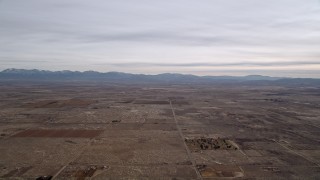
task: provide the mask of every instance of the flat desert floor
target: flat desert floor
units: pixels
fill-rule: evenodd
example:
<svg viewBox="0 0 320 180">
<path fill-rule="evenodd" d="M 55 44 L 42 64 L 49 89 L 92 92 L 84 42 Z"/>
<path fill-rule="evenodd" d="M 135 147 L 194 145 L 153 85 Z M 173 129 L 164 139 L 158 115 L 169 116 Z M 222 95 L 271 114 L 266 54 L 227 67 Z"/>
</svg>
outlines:
<svg viewBox="0 0 320 180">
<path fill-rule="evenodd" d="M 309 87 L 213 85 L 127 85 L 100 83 L 15 83 L 5 82 L 0 84 L 0 179 L 133 179 L 228 179 L 232 178 L 249 179 L 320 179 L 320 89 L 316 87 Z"/>
</svg>

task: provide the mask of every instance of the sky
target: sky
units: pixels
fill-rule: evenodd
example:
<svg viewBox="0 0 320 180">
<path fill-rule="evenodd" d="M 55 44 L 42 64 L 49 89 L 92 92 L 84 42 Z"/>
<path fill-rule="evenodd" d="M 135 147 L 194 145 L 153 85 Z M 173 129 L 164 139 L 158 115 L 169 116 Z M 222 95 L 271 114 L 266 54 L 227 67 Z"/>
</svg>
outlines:
<svg viewBox="0 0 320 180">
<path fill-rule="evenodd" d="M 166 73 L 177 73 L 201 75 L 226 75 L 239 76 L 255 74 L 282 77 L 307 77 L 320 78 L 320 0 L 163 0 L 159 1 L 149 0 L 0 0 L 0 70 L 12 68 L 55 70 L 76 70 L 80 71 L 93 70 L 102 72 L 115 71 L 133 73 L 153 74 Z"/>
</svg>

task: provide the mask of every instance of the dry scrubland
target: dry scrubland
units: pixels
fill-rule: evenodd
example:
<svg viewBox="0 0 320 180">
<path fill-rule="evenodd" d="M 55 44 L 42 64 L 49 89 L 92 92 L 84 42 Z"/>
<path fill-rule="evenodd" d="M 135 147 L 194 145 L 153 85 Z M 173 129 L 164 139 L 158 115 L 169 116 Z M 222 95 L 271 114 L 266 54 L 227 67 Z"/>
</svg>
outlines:
<svg viewBox="0 0 320 180">
<path fill-rule="evenodd" d="M 320 89 L 312 87 L 293 88 L 277 86 L 251 86 L 179 85 L 144 85 L 90 84 L 74 83 L 3 83 L 0 87 L 0 178 L 5 179 L 49 179 L 52 175 L 52 179 L 214 179 L 225 178 L 262 179 L 266 178 L 277 179 L 320 179 Z"/>
</svg>

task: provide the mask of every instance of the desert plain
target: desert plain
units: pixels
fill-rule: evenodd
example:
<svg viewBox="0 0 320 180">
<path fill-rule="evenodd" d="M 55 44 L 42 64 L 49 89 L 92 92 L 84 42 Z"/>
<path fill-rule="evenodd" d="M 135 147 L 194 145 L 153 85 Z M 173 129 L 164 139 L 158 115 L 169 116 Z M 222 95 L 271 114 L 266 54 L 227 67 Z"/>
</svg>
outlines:
<svg viewBox="0 0 320 180">
<path fill-rule="evenodd" d="M 320 179 L 320 87 L 301 87 L 274 85 L 251 85 L 159 84 L 126 84 L 91 82 L 9 82 L 0 83 L 0 179 L 166 179 L 170 180 L 191 179 Z"/>
</svg>

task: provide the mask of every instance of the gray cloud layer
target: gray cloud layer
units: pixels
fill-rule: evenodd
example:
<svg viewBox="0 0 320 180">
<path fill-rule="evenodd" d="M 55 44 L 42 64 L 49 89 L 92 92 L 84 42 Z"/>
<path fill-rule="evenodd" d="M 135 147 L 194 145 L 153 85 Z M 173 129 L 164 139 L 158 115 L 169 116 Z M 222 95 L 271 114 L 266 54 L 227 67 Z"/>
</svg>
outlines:
<svg viewBox="0 0 320 180">
<path fill-rule="evenodd" d="M 267 1 L 257 0 L 203 0 L 199 1 L 171 0 L 156 1 L 144 0 L 117 1 L 101 0 L 88 1 L 84 0 L 27 0 L 1 0 L 0 5 L 0 68 L 4 69 L 14 66 L 20 68 L 61 69 L 110 71 L 110 70 L 145 73 L 149 66 L 153 68 L 154 74 L 166 71 L 187 72 L 189 68 L 195 68 L 194 73 L 202 72 L 207 73 L 224 71 L 231 75 L 237 70 L 230 68 L 236 66 L 242 69 L 243 73 L 257 70 L 255 66 L 265 66 L 285 73 L 289 68 L 292 73 L 287 76 L 302 76 L 294 73 L 294 67 L 297 71 L 303 71 L 305 77 L 310 70 L 310 77 L 320 77 L 314 71 L 320 70 L 320 2 L 316 0 L 271 0 Z"/>
<path fill-rule="evenodd" d="M 291 62 L 248 62 L 228 63 L 178 63 L 180 64 L 174 63 L 145 63 L 141 62 L 129 63 L 117 63 L 107 64 L 108 65 L 119 66 L 119 67 L 123 66 L 127 66 L 131 67 L 135 66 L 142 67 L 148 67 L 152 66 L 157 67 L 155 66 L 172 67 L 192 67 L 203 66 L 207 67 L 234 66 L 287 66 L 306 65 L 320 65 L 320 62 L 308 61 L 293 61 L 295 62 L 289 61 Z M 106 64 L 100 63 L 102 64 L 96 64 L 99 65 L 106 65 Z"/>
</svg>

